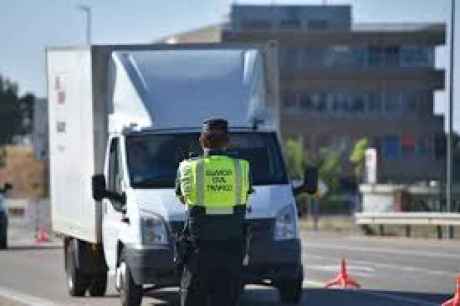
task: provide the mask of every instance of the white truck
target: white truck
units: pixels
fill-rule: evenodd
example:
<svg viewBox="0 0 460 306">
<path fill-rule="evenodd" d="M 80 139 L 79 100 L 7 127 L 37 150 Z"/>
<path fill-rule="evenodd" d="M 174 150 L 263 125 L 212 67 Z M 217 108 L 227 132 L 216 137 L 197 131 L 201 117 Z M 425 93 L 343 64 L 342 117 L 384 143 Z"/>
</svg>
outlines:
<svg viewBox="0 0 460 306">
<path fill-rule="evenodd" d="M 91 296 L 103 296 L 106 291 L 108 275 L 114 275 L 123 305 L 136 306 L 141 303 L 143 293 L 149 289 L 179 285 L 180 275 L 174 261 L 176 236 L 184 226 L 185 208 L 175 197 L 174 185 L 178 163 L 192 154 L 201 154 L 198 138 L 202 122 L 209 117 L 222 117 L 230 122 L 232 153 L 250 162 L 255 193 L 251 195 L 247 216 L 247 225 L 249 229 L 248 248 L 244 264 L 244 283 L 272 285 L 278 288 L 282 302 L 298 302 L 302 293 L 303 269 L 296 206 L 292 188 L 287 177 L 278 135 L 278 79 L 276 45 L 192 44 L 188 45 L 96 45 L 79 48 L 47 48 L 47 61 L 49 112 L 50 191 L 53 230 L 64 236 L 65 268 L 69 292 L 73 296 L 82 296 L 88 291 Z M 313 191 L 315 178 L 303 185 Z"/>
</svg>

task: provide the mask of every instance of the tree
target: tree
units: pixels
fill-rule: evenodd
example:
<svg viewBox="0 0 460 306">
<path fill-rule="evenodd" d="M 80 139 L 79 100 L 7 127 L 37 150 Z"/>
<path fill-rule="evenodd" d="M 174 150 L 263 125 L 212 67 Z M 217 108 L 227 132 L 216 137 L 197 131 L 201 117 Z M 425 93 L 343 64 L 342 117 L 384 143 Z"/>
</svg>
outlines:
<svg viewBox="0 0 460 306">
<path fill-rule="evenodd" d="M 319 171 L 319 176 L 322 181 L 326 184 L 331 192 L 336 191 L 339 187 L 340 180 L 342 172 L 342 165 L 341 156 L 340 152 L 335 151 L 328 147 L 324 147 L 319 150 L 319 157 L 316 163 L 318 167 Z"/>
<path fill-rule="evenodd" d="M 304 154 L 304 150 L 301 141 L 292 139 L 288 139 L 285 146 L 286 152 L 286 158 L 288 174 L 291 179 L 300 179 L 303 177 L 304 167 L 304 161 L 305 159 Z"/>
<path fill-rule="evenodd" d="M 304 169 L 308 166 L 316 166 L 318 169 L 319 177 L 328 187 L 332 192 L 338 188 L 342 169 L 341 162 L 341 157 L 340 153 L 328 147 L 320 148 L 318 156 L 314 156 L 313 154 L 308 154 L 304 149 L 300 140 L 288 139 L 285 145 L 285 149 L 288 172 L 290 179 L 300 179 L 303 177 Z"/>
<path fill-rule="evenodd" d="M 3 78 L 0 75 L 0 145 L 8 144 L 13 142 L 15 136 L 22 136 L 30 133 L 32 128 L 33 105 L 35 101 L 35 96 L 29 93 L 20 98 L 18 95 L 18 87 L 15 83 Z"/>
<path fill-rule="evenodd" d="M 355 175 L 358 180 L 362 177 L 364 171 L 365 159 L 365 153 L 368 147 L 368 139 L 366 138 L 361 138 L 356 142 L 352 151 L 349 159 L 352 164 L 354 165 Z"/>
</svg>

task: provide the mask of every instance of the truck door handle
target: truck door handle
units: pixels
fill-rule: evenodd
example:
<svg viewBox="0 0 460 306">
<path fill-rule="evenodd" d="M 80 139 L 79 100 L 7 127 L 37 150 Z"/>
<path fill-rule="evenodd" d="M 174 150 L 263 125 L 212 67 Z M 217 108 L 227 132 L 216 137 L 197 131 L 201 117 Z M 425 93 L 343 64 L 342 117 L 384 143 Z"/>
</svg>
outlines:
<svg viewBox="0 0 460 306">
<path fill-rule="evenodd" d="M 129 224 L 130 222 L 129 218 L 126 216 L 122 216 L 121 221 L 121 222 Z"/>
</svg>

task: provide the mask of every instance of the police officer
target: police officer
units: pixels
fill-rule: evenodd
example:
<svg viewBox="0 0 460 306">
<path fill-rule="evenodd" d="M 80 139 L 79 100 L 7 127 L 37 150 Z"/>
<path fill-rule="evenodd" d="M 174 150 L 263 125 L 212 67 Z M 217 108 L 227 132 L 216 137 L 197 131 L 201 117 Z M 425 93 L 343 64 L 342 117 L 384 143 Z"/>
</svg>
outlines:
<svg viewBox="0 0 460 306">
<path fill-rule="evenodd" d="M 229 157 L 226 151 L 229 141 L 227 120 L 222 119 L 211 119 L 204 122 L 202 131 L 199 140 L 204 152 L 204 156 L 186 160 L 180 163 L 176 185 L 176 193 L 179 198 L 187 207 L 187 218 L 183 237 L 188 243 L 183 258 L 184 265 L 181 282 L 181 306 L 232 306 L 238 303 L 240 292 L 242 262 L 244 254 L 245 236 L 244 221 L 248 196 L 251 191 L 249 172 L 249 163 L 245 160 Z"/>
</svg>

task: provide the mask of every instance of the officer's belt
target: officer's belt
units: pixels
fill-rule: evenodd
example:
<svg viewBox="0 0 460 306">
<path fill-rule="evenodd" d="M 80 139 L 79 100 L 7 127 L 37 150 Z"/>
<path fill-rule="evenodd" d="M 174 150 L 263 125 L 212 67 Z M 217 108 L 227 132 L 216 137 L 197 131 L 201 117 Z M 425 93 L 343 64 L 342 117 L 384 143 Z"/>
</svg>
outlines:
<svg viewBox="0 0 460 306">
<path fill-rule="evenodd" d="M 234 207 L 217 208 L 201 206 L 202 205 L 195 205 L 191 207 L 198 207 L 203 208 L 206 215 L 229 215 L 234 214 L 235 210 Z"/>
</svg>

